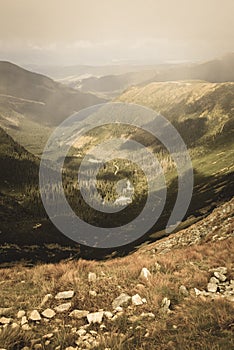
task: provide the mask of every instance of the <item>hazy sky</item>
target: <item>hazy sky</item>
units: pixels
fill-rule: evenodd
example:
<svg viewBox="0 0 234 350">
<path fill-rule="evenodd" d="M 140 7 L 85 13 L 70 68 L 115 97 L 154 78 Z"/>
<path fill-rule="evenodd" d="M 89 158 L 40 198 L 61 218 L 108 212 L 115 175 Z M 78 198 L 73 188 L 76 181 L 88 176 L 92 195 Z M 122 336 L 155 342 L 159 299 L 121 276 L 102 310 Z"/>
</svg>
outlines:
<svg viewBox="0 0 234 350">
<path fill-rule="evenodd" d="M 12 60 L 17 63 L 68 64 L 102 64 L 126 61 L 148 63 L 154 63 L 168 61 L 199 60 L 215 57 L 234 50 L 234 0 L 39 0 L 0 0 L 0 59 Z"/>
</svg>

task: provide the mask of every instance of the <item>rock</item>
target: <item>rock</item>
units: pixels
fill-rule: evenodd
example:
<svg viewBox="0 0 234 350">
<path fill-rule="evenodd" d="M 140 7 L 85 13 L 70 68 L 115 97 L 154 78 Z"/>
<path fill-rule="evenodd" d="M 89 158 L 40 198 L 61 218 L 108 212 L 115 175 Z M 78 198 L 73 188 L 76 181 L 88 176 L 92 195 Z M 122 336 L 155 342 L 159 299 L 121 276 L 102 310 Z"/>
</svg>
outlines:
<svg viewBox="0 0 234 350">
<path fill-rule="evenodd" d="M 115 308 L 120 307 L 126 305 L 130 302 L 131 298 L 131 296 L 129 296 L 129 295 L 125 293 L 121 293 L 120 296 L 115 299 L 112 303 L 112 305 L 113 309 L 117 309 Z"/>
<path fill-rule="evenodd" d="M 150 280 L 149 279 L 151 275 L 150 271 L 146 268 L 144 268 L 146 267 L 142 268 L 140 275 L 140 278 L 142 278 L 146 280 Z"/>
<path fill-rule="evenodd" d="M 42 308 L 49 300 L 50 299 L 53 297 L 52 294 L 49 294 L 45 295 L 39 307 Z"/>
<path fill-rule="evenodd" d="M 161 311 L 165 312 L 166 313 L 170 312 L 170 311 L 169 307 L 171 303 L 170 298 L 169 300 L 166 296 L 162 301 L 161 306 Z"/>
<path fill-rule="evenodd" d="M 87 317 L 87 316 L 89 313 L 89 311 L 84 310 L 80 310 L 76 309 L 72 311 L 69 315 L 69 316 L 77 319 L 81 319 Z"/>
<path fill-rule="evenodd" d="M 35 344 L 34 347 L 34 349 L 42 349 L 42 344 Z"/>
<path fill-rule="evenodd" d="M 23 327 L 23 325 L 28 323 L 27 317 L 25 316 L 23 316 L 21 320 L 21 324 Z"/>
<path fill-rule="evenodd" d="M 185 297 L 186 297 L 190 294 L 189 293 L 187 289 L 184 285 L 181 285 L 179 288 L 179 293 Z"/>
<path fill-rule="evenodd" d="M 25 317 L 26 312 L 23 310 L 19 310 L 17 314 L 17 318 L 19 319 L 23 317 L 24 315 Z"/>
<path fill-rule="evenodd" d="M 132 304 L 137 306 L 142 305 L 143 305 L 143 303 L 142 299 L 139 294 L 135 294 L 137 295 L 132 296 Z"/>
<path fill-rule="evenodd" d="M 65 350 L 77 350 L 77 348 L 70 346 L 68 347 L 66 347 Z"/>
<path fill-rule="evenodd" d="M 81 337 L 85 335 L 87 333 L 86 330 L 83 329 L 79 329 L 76 333 Z"/>
<path fill-rule="evenodd" d="M 209 282 L 211 283 L 218 284 L 219 282 L 219 280 L 215 277 L 211 277 Z"/>
<path fill-rule="evenodd" d="M 97 295 L 96 291 L 90 290 L 89 293 L 90 296 L 96 297 Z"/>
<path fill-rule="evenodd" d="M 33 310 L 30 314 L 29 316 L 29 320 L 33 321 L 37 322 L 35 321 L 40 321 L 41 319 L 41 317 L 38 311 L 37 310 Z"/>
<path fill-rule="evenodd" d="M 45 318 L 50 319 L 54 317 L 56 313 L 55 312 L 55 311 L 49 308 L 45 309 L 42 313 L 42 314 Z"/>
<path fill-rule="evenodd" d="M 202 291 L 198 290 L 200 289 L 194 288 L 195 294 L 197 296 L 201 295 L 202 293 Z"/>
<path fill-rule="evenodd" d="M 13 309 L 10 307 L 6 308 L 2 308 L 1 306 L 0 311 L 0 316 L 4 316 L 8 315 L 8 313 Z"/>
<path fill-rule="evenodd" d="M 118 313 L 121 312 L 123 312 L 123 308 L 119 306 L 117 307 L 116 307 L 114 311 Z"/>
<path fill-rule="evenodd" d="M 106 312 L 105 310 L 104 315 L 107 319 L 111 319 L 113 316 L 113 314 L 111 312 L 107 311 Z"/>
<path fill-rule="evenodd" d="M 89 271 L 88 277 L 88 281 L 91 283 L 95 283 L 97 279 L 96 273 L 90 272 Z"/>
<path fill-rule="evenodd" d="M 217 271 L 216 272 L 215 270 L 214 275 L 219 281 L 224 282 L 226 280 L 226 276 L 223 274 Z"/>
<path fill-rule="evenodd" d="M 218 286 L 217 285 L 216 283 L 208 283 L 207 287 L 207 291 L 209 292 L 216 293 L 217 291 Z"/>
<path fill-rule="evenodd" d="M 45 334 L 43 337 L 43 339 L 50 339 L 55 335 L 52 333 L 48 333 L 49 334 Z"/>
<path fill-rule="evenodd" d="M 89 324 L 94 323 L 101 323 L 104 315 L 104 312 L 102 311 L 98 311 L 100 312 L 90 313 L 87 315 L 87 319 Z"/>
<path fill-rule="evenodd" d="M 31 328 L 27 323 L 23 325 L 22 326 L 22 330 L 27 331 L 31 330 Z"/>
<path fill-rule="evenodd" d="M 56 294 L 55 299 L 59 299 L 57 300 L 64 299 L 71 299 L 74 295 L 74 291 L 70 290 L 69 291 L 65 291 L 57 293 L 57 296 Z"/>
<path fill-rule="evenodd" d="M 19 328 L 19 324 L 18 324 L 15 322 L 13 322 L 11 326 L 13 330 L 14 329 L 15 329 Z"/>
<path fill-rule="evenodd" d="M 225 267 L 218 267 L 213 269 L 214 272 L 218 272 L 225 275 L 226 273 L 227 275 L 227 268 Z"/>
<path fill-rule="evenodd" d="M 70 303 L 65 303 L 55 307 L 55 311 L 59 313 L 67 311 L 71 308 L 71 303 L 69 302 Z"/>
<path fill-rule="evenodd" d="M 0 318 L 0 324 L 5 325 L 5 324 L 9 324 L 12 320 L 13 319 L 9 318 L 3 316 L 3 317 Z"/>
<path fill-rule="evenodd" d="M 45 342 L 45 346 L 48 346 L 50 344 L 50 340 L 46 340 Z"/>
<path fill-rule="evenodd" d="M 156 316 L 152 313 L 151 312 L 147 313 L 144 313 L 144 312 L 139 316 L 142 318 L 150 318 L 154 319 L 155 317 Z"/>
</svg>

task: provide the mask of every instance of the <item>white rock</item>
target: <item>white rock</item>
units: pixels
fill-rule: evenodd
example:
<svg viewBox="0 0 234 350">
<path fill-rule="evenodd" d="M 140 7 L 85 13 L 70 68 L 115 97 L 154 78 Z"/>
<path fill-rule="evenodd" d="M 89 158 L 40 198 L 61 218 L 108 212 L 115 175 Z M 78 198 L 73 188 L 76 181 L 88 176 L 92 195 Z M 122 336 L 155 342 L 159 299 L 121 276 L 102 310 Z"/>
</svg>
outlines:
<svg viewBox="0 0 234 350">
<path fill-rule="evenodd" d="M 67 311 L 71 308 L 71 303 L 69 302 L 70 303 L 65 303 L 55 307 L 56 308 L 54 308 L 56 312 L 61 313 Z"/>
<path fill-rule="evenodd" d="M 108 318 L 109 319 L 110 319 L 114 316 L 113 315 L 111 312 L 107 311 L 105 311 L 104 314 L 104 316 Z"/>
<path fill-rule="evenodd" d="M 89 271 L 88 277 L 88 281 L 91 283 L 95 283 L 97 279 L 96 273 L 90 272 Z"/>
<path fill-rule="evenodd" d="M 0 320 L 0 324 L 6 325 L 4 324 L 8 324 L 13 320 L 11 318 L 1 317 Z"/>
<path fill-rule="evenodd" d="M 23 317 L 24 315 L 25 317 L 26 312 L 23 310 L 19 310 L 17 314 L 17 318 L 19 319 Z"/>
<path fill-rule="evenodd" d="M 135 294 L 137 295 L 132 296 L 132 304 L 138 306 L 143 304 L 142 298 L 141 298 L 139 294 Z"/>
<path fill-rule="evenodd" d="M 102 311 L 98 311 L 100 312 L 91 313 L 87 315 L 87 319 L 89 324 L 94 323 L 101 323 L 104 315 L 104 312 Z"/>
<path fill-rule="evenodd" d="M 89 293 L 90 296 L 96 297 L 97 296 L 97 292 L 92 290 L 90 290 Z"/>
<path fill-rule="evenodd" d="M 216 272 L 215 270 L 214 275 L 219 281 L 224 282 L 226 280 L 226 276 L 223 274 L 217 271 Z"/>
<path fill-rule="evenodd" d="M 22 330 L 27 331 L 31 330 L 31 328 L 27 323 L 23 325 L 22 326 Z"/>
<path fill-rule="evenodd" d="M 215 283 L 208 283 L 207 288 L 208 292 L 216 293 L 215 292 L 217 291 L 217 284 Z"/>
<path fill-rule="evenodd" d="M 72 311 L 69 315 L 69 316 L 77 319 L 81 319 L 85 317 L 87 317 L 87 316 L 89 313 L 89 311 L 85 310 L 80 310 L 76 309 Z"/>
<path fill-rule="evenodd" d="M 50 319 L 54 317 L 56 313 L 55 312 L 55 311 L 49 308 L 45 309 L 42 313 L 42 315 L 46 318 Z"/>
<path fill-rule="evenodd" d="M 65 291 L 57 293 L 57 296 L 56 294 L 55 299 L 59 299 L 57 300 L 64 299 L 71 299 L 74 295 L 74 291 L 70 290 L 69 291 Z"/>
<path fill-rule="evenodd" d="M 211 277 L 209 282 L 212 283 L 218 284 L 219 282 L 219 280 L 215 277 Z"/>
<path fill-rule="evenodd" d="M 185 297 L 186 297 L 190 294 L 189 293 L 187 289 L 184 285 L 181 285 L 179 288 L 179 293 Z"/>
<path fill-rule="evenodd" d="M 37 310 L 33 310 L 30 314 L 29 316 L 29 320 L 33 321 L 37 322 L 35 321 L 40 321 L 41 319 L 41 317 L 38 311 Z"/>
<path fill-rule="evenodd" d="M 146 267 L 142 268 L 140 275 L 140 278 L 142 278 L 146 280 L 150 280 L 149 279 L 151 275 L 150 271 L 146 268 L 144 268 Z"/>
<path fill-rule="evenodd" d="M 87 333 L 86 330 L 83 329 L 79 329 L 76 333 L 81 337 L 85 335 Z"/>
<path fill-rule="evenodd" d="M 130 302 L 131 298 L 131 296 L 129 296 L 129 295 L 125 293 L 121 293 L 120 296 L 115 299 L 112 303 L 112 305 L 113 309 L 117 309 L 115 308 L 120 307 L 126 305 Z"/>
<path fill-rule="evenodd" d="M 14 329 L 15 329 L 19 328 L 19 324 L 18 324 L 15 322 L 13 322 L 11 326 L 13 330 Z"/>
<path fill-rule="evenodd" d="M 28 323 L 27 317 L 25 316 L 23 316 L 21 320 L 21 325 L 23 325 Z"/>
</svg>

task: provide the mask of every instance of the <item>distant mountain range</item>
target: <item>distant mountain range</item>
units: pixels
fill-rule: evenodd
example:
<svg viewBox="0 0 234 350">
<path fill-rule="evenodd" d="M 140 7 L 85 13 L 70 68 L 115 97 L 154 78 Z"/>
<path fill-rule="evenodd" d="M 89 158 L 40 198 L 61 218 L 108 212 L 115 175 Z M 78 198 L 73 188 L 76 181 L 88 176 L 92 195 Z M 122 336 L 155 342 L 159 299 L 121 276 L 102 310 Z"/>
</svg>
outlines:
<svg viewBox="0 0 234 350">
<path fill-rule="evenodd" d="M 81 90 L 79 91 L 96 93 L 107 98 L 112 98 L 118 95 L 126 89 L 134 85 L 144 85 L 151 82 L 173 81 L 184 80 L 203 80 L 209 82 L 223 82 L 234 81 L 234 53 L 230 53 L 222 57 L 222 58 L 202 63 L 194 64 L 185 64 L 149 66 L 135 67 L 135 71 L 131 71 L 120 74 L 114 74 L 110 75 L 107 73 L 102 76 L 92 76 L 87 78 L 83 78 L 79 76 L 75 77 L 74 75 L 63 78 L 61 81 L 69 86 Z"/>
</svg>

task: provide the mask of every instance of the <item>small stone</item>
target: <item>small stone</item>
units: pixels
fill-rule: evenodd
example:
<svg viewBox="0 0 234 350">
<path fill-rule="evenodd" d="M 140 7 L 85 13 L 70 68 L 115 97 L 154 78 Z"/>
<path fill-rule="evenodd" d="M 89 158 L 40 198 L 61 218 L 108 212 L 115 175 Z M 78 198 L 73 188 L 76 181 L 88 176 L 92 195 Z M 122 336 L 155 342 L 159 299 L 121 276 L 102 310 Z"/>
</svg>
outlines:
<svg viewBox="0 0 234 350">
<path fill-rule="evenodd" d="M 104 315 L 107 319 L 111 319 L 113 316 L 113 314 L 111 312 L 107 311 L 106 312 L 105 310 Z"/>
<path fill-rule="evenodd" d="M 76 333 L 81 337 L 85 335 L 87 333 L 86 330 L 83 329 L 79 329 Z"/>
<path fill-rule="evenodd" d="M 132 296 L 132 304 L 138 306 L 143 304 L 142 298 L 141 298 L 139 294 L 135 294 L 137 295 Z"/>
<path fill-rule="evenodd" d="M 226 280 L 226 276 L 223 274 L 217 271 L 216 272 L 215 270 L 214 275 L 219 281 L 224 282 Z"/>
<path fill-rule="evenodd" d="M 140 278 L 142 278 L 146 280 L 150 280 L 149 279 L 151 275 L 150 271 L 146 268 L 144 268 L 146 267 L 142 268 L 140 275 Z"/>
<path fill-rule="evenodd" d="M 35 344 L 34 347 L 34 349 L 42 349 L 42 344 Z"/>
<path fill-rule="evenodd" d="M 30 314 L 29 316 L 29 320 L 33 321 L 37 322 L 35 321 L 40 321 L 41 319 L 41 317 L 38 311 L 37 310 L 33 310 Z"/>
<path fill-rule="evenodd" d="M 49 333 L 47 334 L 46 334 L 42 337 L 45 339 L 51 339 L 53 337 L 53 333 Z"/>
<path fill-rule="evenodd" d="M 4 324 L 8 324 L 13 320 L 11 318 L 7 318 L 3 316 L 3 317 L 0 318 L 0 324 L 6 325 Z"/>
<path fill-rule="evenodd" d="M 217 284 L 215 283 L 208 283 L 207 288 L 208 292 L 216 293 L 217 291 Z"/>
<path fill-rule="evenodd" d="M 0 308 L 0 316 L 4 316 L 8 315 L 8 313 L 13 309 L 10 307 L 6 307 L 8 308 Z"/>
<path fill-rule="evenodd" d="M 19 324 L 18 324 L 15 322 L 13 322 L 11 326 L 13 330 L 14 329 L 15 329 L 19 328 Z"/>
<path fill-rule="evenodd" d="M 102 311 L 99 312 L 91 313 L 87 315 L 87 319 L 89 324 L 94 323 L 101 323 L 104 315 L 104 312 Z"/>
<path fill-rule="evenodd" d="M 211 277 L 209 282 L 214 284 L 218 284 L 219 282 L 219 280 L 215 277 Z"/>
<path fill-rule="evenodd" d="M 213 270 L 222 274 L 227 274 L 227 267 L 218 267 Z"/>
<path fill-rule="evenodd" d="M 89 271 L 88 277 L 88 281 L 91 283 L 95 283 L 97 279 L 96 273 L 90 272 Z"/>
<path fill-rule="evenodd" d="M 27 316 L 23 316 L 21 320 L 21 325 L 27 324 L 28 322 L 27 318 L 25 317 Z"/>
<path fill-rule="evenodd" d="M 162 301 L 161 306 L 161 311 L 166 312 L 166 313 L 170 312 L 169 307 L 171 303 L 170 298 L 169 300 L 166 296 Z"/>
<path fill-rule="evenodd" d="M 197 296 L 201 295 L 202 293 L 202 291 L 198 290 L 200 289 L 194 288 L 195 294 Z"/>
<path fill-rule="evenodd" d="M 116 309 L 117 307 L 126 305 L 130 302 L 131 298 L 132 297 L 125 293 L 123 293 L 113 301 L 112 304 L 113 309 Z"/>
<path fill-rule="evenodd" d="M 96 291 L 90 290 L 89 293 L 90 296 L 94 297 L 98 296 L 97 295 Z"/>
<path fill-rule="evenodd" d="M 31 330 L 31 328 L 27 323 L 23 325 L 22 326 L 22 330 L 27 331 Z"/>
<path fill-rule="evenodd" d="M 77 319 L 81 319 L 87 317 L 87 316 L 89 313 L 89 311 L 85 310 L 80 310 L 76 309 L 72 311 L 69 315 L 69 316 Z"/>
<path fill-rule="evenodd" d="M 190 294 L 189 293 L 187 289 L 184 285 L 181 285 L 179 288 L 179 293 L 185 297 L 186 297 Z"/>
<path fill-rule="evenodd" d="M 70 346 L 68 347 L 66 347 L 65 350 L 77 350 L 77 348 Z"/>
<path fill-rule="evenodd" d="M 65 303 L 63 304 L 62 304 L 58 306 L 55 307 L 55 311 L 59 313 L 67 311 L 71 308 L 71 303 Z"/>
<path fill-rule="evenodd" d="M 71 291 L 65 291 L 57 293 L 57 296 L 56 294 L 55 299 L 59 299 L 57 300 L 64 299 L 71 299 L 74 295 L 74 291 L 70 290 Z"/>
<path fill-rule="evenodd" d="M 23 317 L 24 315 L 25 317 L 26 312 L 23 310 L 19 310 L 17 314 L 17 318 L 19 319 Z"/>
<path fill-rule="evenodd" d="M 56 313 L 55 312 L 54 310 L 48 308 L 46 309 L 42 312 L 42 314 L 45 318 L 50 319 L 54 317 Z"/>
<path fill-rule="evenodd" d="M 45 342 L 45 346 L 48 346 L 50 344 L 50 340 L 46 340 Z"/>
</svg>

